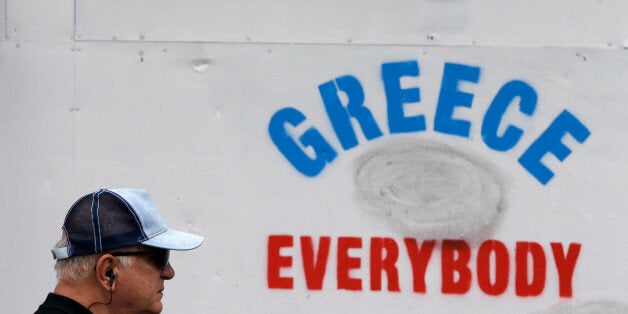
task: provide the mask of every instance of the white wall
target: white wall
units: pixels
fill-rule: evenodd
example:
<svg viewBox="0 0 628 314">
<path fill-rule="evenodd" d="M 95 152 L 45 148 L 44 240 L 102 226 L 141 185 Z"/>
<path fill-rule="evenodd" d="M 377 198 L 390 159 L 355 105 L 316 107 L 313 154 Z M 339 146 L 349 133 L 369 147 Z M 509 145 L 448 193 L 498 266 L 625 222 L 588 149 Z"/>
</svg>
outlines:
<svg viewBox="0 0 628 314">
<path fill-rule="evenodd" d="M 430 312 L 522 312 L 580 309 L 626 309 L 627 271 L 625 203 L 627 136 L 626 73 L 628 66 L 628 4 L 623 1 L 405 1 L 387 5 L 379 1 L 179 1 L 133 1 L 0 0 L 0 15 L 7 19 L 0 27 L 0 89 L 0 233 L 4 246 L 0 267 L 4 270 L 0 307 L 3 312 L 31 313 L 55 285 L 50 248 L 59 236 L 64 214 L 75 199 L 100 187 L 137 187 L 149 190 L 170 227 L 204 235 L 207 241 L 196 251 L 171 254 L 177 277 L 166 285 L 165 313 L 312 313 L 329 312 L 402 313 L 418 310 Z M 474 270 L 471 290 L 459 296 L 441 293 L 441 247 L 435 249 L 427 271 L 427 294 L 412 292 L 412 271 L 402 239 L 457 238 L 454 229 L 435 234 L 377 214 L 356 194 L 355 167 L 377 147 L 398 143 L 402 139 L 415 143 L 426 141 L 443 145 L 497 169 L 504 205 L 479 236 L 462 235 L 471 247 L 473 269 L 479 245 L 484 239 L 497 239 L 508 247 L 511 271 L 507 290 L 499 296 L 488 296 L 479 288 Z M 357 129 L 359 145 L 344 152 L 334 134 L 317 86 L 347 74 L 357 77 L 364 90 L 366 103 L 384 134 L 369 142 Z M 270 118 L 283 107 L 295 107 L 308 117 L 293 135 L 316 126 L 339 154 L 313 179 L 301 174 L 283 157 L 267 133 Z M 532 118 L 509 111 L 506 119 L 526 131 L 519 144 L 504 153 L 486 147 L 481 136 L 482 119 L 494 95 L 507 80 L 523 80 L 535 89 L 539 100 Z M 550 156 L 544 160 L 556 174 L 548 184 L 540 184 L 516 160 L 564 108 L 578 118 L 592 133 L 582 145 L 567 135 L 565 141 L 573 152 L 563 163 Z M 416 60 L 421 75 L 402 79 L 403 88 L 421 87 L 421 102 L 406 105 L 407 116 L 425 114 L 427 131 L 392 135 L 387 126 L 386 99 L 381 74 L 382 63 Z M 471 121 L 470 137 L 461 137 L 432 130 L 444 66 L 447 61 L 481 68 L 479 82 L 461 84 L 460 88 L 474 95 L 472 108 L 456 108 L 456 118 Z M 538 297 L 520 297 L 515 294 L 515 246 L 519 240 L 541 243 L 548 259 L 545 289 Z M 369 290 L 369 238 L 388 237 L 399 243 L 400 292 Z M 306 289 L 298 238 L 303 235 L 332 237 L 332 245 L 323 290 Z M 341 236 L 361 237 L 364 247 L 349 254 L 362 257 L 362 267 L 351 274 L 364 282 L 362 292 L 336 289 L 337 238 Z M 281 249 L 281 255 L 293 256 L 293 268 L 283 268 L 281 275 L 294 277 L 293 289 L 269 289 L 267 277 L 269 235 L 294 235 L 294 247 Z M 582 244 L 573 279 L 573 296 L 562 298 L 549 242 Z"/>
</svg>

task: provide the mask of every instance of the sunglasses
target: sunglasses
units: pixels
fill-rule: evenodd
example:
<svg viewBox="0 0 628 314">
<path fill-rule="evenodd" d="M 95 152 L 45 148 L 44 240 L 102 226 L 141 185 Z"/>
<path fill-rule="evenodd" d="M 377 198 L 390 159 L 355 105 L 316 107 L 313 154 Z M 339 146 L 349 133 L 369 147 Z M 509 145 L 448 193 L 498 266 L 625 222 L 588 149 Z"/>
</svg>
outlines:
<svg viewBox="0 0 628 314">
<path fill-rule="evenodd" d="M 154 249 L 150 250 L 135 251 L 117 252 L 109 253 L 114 256 L 139 256 L 144 255 L 148 256 L 148 260 L 154 265 L 160 269 L 164 269 L 167 265 L 169 261 L 169 257 L 170 251 L 165 249 Z"/>
</svg>

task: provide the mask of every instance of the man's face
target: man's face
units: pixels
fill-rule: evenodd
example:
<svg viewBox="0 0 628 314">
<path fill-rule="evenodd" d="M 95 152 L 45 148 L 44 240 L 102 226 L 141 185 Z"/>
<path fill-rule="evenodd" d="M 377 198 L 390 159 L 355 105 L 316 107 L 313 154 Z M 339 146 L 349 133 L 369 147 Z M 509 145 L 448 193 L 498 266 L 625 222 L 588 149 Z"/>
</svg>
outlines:
<svg viewBox="0 0 628 314">
<path fill-rule="evenodd" d="M 164 280 L 169 280 L 173 278 L 175 274 L 174 270 L 169 263 L 164 267 L 160 266 L 156 261 L 159 257 L 148 255 L 132 256 L 132 264 L 127 267 L 119 267 L 119 274 L 115 277 L 116 287 L 113 296 L 112 304 L 120 310 L 115 313 L 161 313 L 163 306 L 161 300 L 163 296 L 164 284 Z"/>
</svg>

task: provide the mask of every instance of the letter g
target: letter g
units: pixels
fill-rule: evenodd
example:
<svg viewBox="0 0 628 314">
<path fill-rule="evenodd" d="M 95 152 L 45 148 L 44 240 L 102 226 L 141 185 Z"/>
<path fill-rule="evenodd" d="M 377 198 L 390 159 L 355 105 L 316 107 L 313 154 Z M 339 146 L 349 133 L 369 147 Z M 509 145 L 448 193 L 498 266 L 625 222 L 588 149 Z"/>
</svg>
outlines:
<svg viewBox="0 0 628 314">
<path fill-rule="evenodd" d="M 309 177 L 313 177 L 319 174 L 328 162 L 333 161 L 337 155 L 337 153 L 315 127 L 311 127 L 300 136 L 297 143 L 286 130 L 286 123 L 295 127 L 302 123 L 306 118 L 299 110 L 290 107 L 286 107 L 276 112 L 270 120 L 268 129 L 271 138 L 278 149 L 299 172 Z M 304 150 L 310 146 L 314 151 L 314 158 L 309 157 Z"/>
</svg>

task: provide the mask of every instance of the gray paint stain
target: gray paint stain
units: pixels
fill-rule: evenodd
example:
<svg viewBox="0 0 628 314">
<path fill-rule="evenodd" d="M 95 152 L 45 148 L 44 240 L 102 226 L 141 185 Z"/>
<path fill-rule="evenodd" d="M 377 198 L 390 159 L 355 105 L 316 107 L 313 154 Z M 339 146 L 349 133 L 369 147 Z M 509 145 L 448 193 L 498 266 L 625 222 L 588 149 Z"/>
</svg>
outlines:
<svg viewBox="0 0 628 314">
<path fill-rule="evenodd" d="M 398 140 L 375 148 L 363 155 L 357 160 L 354 176 L 354 181 L 359 199 L 364 202 L 366 210 L 382 216 L 405 234 L 425 238 L 472 238 L 491 229 L 498 215 L 504 207 L 504 184 L 496 168 L 487 162 L 440 143 L 415 140 Z"/>
<path fill-rule="evenodd" d="M 618 314 L 622 313 L 624 314 L 628 313 L 628 305 L 612 300 L 594 300 L 596 301 L 576 302 L 572 302 L 543 311 L 538 313 L 551 314 L 599 314 Z"/>
</svg>

